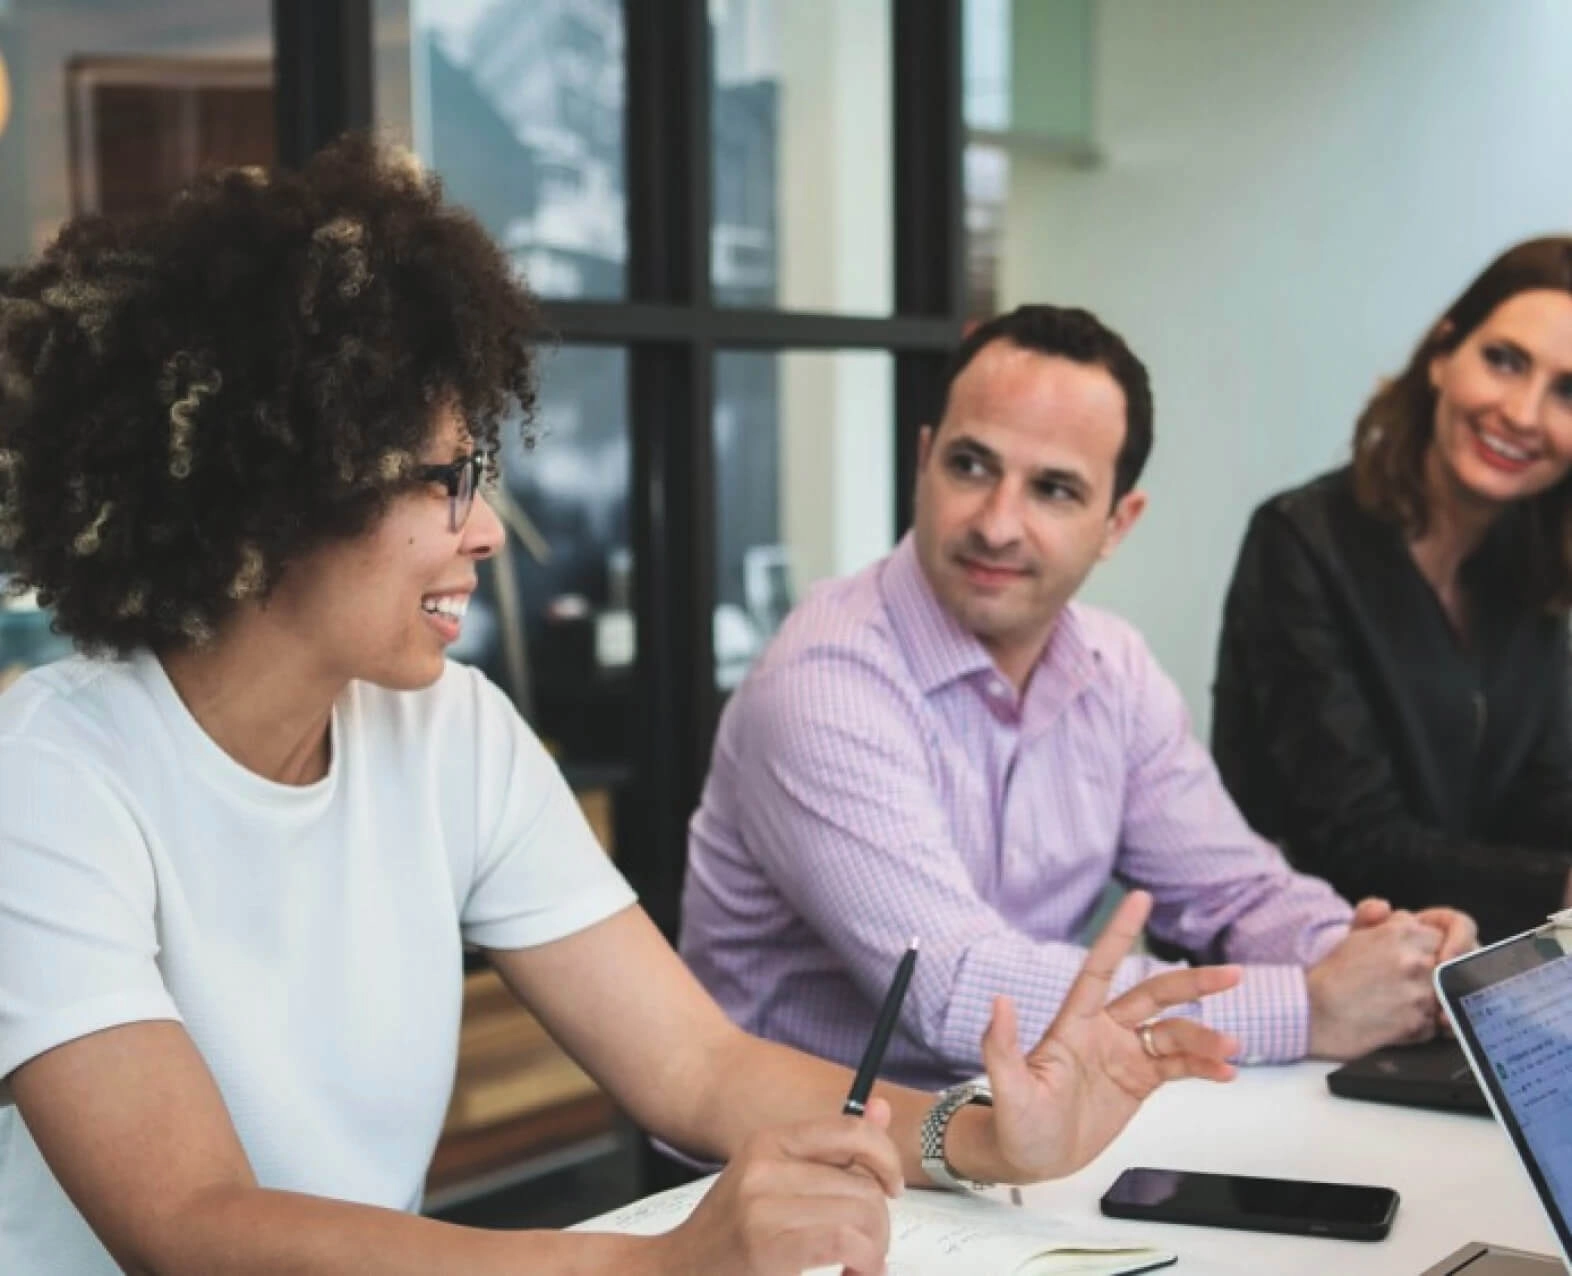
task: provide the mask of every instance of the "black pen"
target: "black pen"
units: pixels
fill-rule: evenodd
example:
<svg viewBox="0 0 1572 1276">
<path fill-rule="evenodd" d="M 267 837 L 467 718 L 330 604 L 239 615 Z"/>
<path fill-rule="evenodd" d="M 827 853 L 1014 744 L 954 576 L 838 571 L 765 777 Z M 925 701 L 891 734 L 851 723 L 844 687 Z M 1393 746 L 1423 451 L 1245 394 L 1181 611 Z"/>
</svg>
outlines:
<svg viewBox="0 0 1572 1276">
<path fill-rule="evenodd" d="M 880 1010 L 867 1046 L 863 1054 L 842 1111 L 844 1115 L 862 1116 L 899 1014 L 917 957 L 918 939 L 913 938 L 897 965 L 893 979 Z"/>
</svg>

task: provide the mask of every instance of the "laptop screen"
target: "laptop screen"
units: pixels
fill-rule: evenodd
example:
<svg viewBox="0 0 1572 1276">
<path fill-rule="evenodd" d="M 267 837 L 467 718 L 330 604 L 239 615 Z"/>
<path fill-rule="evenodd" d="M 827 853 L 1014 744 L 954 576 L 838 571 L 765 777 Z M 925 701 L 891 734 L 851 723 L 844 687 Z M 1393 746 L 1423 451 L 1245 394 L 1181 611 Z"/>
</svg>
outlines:
<svg viewBox="0 0 1572 1276">
<path fill-rule="evenodd" d="M 1441 988 L 1484 1086 L 1491 1092 L 1498 1112 L 1538 1190 L 1564 1249 L 1572 1245 L 1566 1221 L 1572 1217 L 1572 954 L 1572 932 L 1562 936 L 1548 928 L 1462 958 L 1440 971 Z"/>
</svg>

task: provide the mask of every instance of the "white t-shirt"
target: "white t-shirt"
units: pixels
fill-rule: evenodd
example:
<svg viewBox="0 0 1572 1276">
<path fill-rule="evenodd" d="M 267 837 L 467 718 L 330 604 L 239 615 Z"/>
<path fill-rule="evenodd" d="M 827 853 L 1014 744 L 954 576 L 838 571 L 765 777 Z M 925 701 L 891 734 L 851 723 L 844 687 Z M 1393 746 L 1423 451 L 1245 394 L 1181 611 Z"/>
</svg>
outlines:
<svg viewBox="0 0 1572 1276">
<path fill-rule="evenodd" d="M 0 698 L 0 1272 L 8 1276 L 105 1276 L 118 1271 L 48 1170 L 4 1083 L 14 1069 L 42 1052 L 99 1029 L 144 1020 L 181 1020 L 214 1075 L 256 1175 L 264 1186 L 413 1210 L 451 1093 L 462 1004 L 461 939 L 499 950 L 535 946 L 579 931 L 634 903 L 634 894 L 597 845 L 559 771 L 500 691 L 474 670 L 451 663 L 434 687 L 410 693 L 351 683 L 333 711 L 331 773 L 307 788 L 273 784 L 228 757 L 191 717 L 154 656 L 120 662 L 72 658 L 27 674 Z"/>
</svg>

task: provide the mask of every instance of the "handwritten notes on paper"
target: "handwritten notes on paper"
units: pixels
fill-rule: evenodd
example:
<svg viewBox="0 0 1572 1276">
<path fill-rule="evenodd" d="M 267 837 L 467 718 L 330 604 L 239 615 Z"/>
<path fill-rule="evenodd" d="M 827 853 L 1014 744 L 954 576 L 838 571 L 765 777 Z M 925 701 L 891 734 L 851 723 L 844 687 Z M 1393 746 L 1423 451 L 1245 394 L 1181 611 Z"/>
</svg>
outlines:
<svg viewBox="0 0 1572 1276">
<path fill-rule="evenodd" d="M 1076 1236 L 1057 1220 L 985 1198 L 912 1190 L 891 1203 L 891 1243 L 888 1261 L 888 1276 L 951 1276 L 960 1271 L 972 1271 L 1029 1276 L 1105 1276 L 1146 1271 L 1173 1263 L 1174 1255 L 1145 1246 Z M 707 1178 L 634 1203 L 578 1225 L 577 1230 L 655 1235 L 681 1224 L 714 1181 Z"/>
</svg>

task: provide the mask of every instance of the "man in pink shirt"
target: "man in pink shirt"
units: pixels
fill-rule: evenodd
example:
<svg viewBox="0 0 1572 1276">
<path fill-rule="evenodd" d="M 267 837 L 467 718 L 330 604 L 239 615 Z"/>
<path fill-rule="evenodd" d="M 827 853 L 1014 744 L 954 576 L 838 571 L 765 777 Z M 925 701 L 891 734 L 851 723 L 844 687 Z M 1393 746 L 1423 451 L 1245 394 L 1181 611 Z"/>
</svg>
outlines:
<svg viewBox="0 0 1572 1276">
<path fill-rule="evenodd" d="M 1181 697 L 1131 625 L 1071 599 L 1096 562 L 1111 554 L 1144 511 L 1146 496 L 1134 487 L 1152 445 L 1152 400 L 1146 370 L 1121 339 L 1085 311 L 1028 305 L 976 329 L 956 352 L 942 419 L 920 435 L 913 530 L 885 560 L 816 589 L 790 617 L 724 710 L 701 806 L 691 824 L 681 948 L 692 969 L 737 1022 L 753 1032 L 852 1065 L 901 949 L 916 935 L 923 948 L 885 1073 L 909 1084 L 938 1087 L 977 1073 L 994 994 L 1015 998 L 1023 1040 L 1034 1040 L 1055 1014 L 1085 954 L 1077 941 L 1111 879 L 1154 894 L 1150 933 L 1191 954 L 1246 964 L 1241 984 L 1187 1013 L 1238 1038 L 1245 1062 L 1350 1057 L 1387 1043 L 1428 1038 L 1437 1028 L 1428 975 L 1437 961 L 1473 944 L 1473 922 L 1451 909 L 1399 913 L 1372 899 L 1353 909 L 1322 881 L 1293 872 L 1276 849 L 1247 828 L 1190 728 Z M 1163 968 L 1155 959 L 1131 956 L 1118 971 L 1115 992 Z"/>
</svg>

